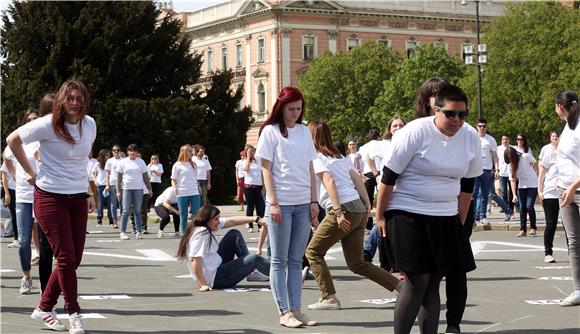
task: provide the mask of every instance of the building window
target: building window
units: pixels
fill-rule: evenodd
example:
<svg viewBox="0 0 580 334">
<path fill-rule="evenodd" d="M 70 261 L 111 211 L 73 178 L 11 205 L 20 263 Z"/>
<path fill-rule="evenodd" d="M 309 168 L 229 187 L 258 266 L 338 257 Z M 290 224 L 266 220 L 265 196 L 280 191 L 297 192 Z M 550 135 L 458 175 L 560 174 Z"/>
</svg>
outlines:
<svg viewBox="0 0 580 334">
<path fill-rule="evenodd" d="M 380 44 L 382 44 L 387 47 L 391 47 L 391 42 L 390 40 L 385 38 L 382 38 L 377 41 Z"/>
<path fill-rule="evenodd" d="M 407 57 L 409 58 L 414 56 L 415 54 L 415 50 L 418 44 L 418 42 L 416 41 L 406 41 L 406 47 Z"/>
<path fill-rule="evenodd" d="M 466 47 L 471 47 L 473 50 L 473 45 L 470 43 L 462 43 L 461 46 L 461 55 L 464 62 L 465 64 L 466 57 L 470 54 L 465 53 Z"/>
<path fill-rule="evenodd" d="M 258 38 L 257 41 L 258 45 L 257 54 L 257 62 L 261 63 L 265 61 L 265 39 L 263 38 Z"/>
<path fill-rule="evenodd" d="M 357 38 L 348 38 L 347 41 L 347 50 L 351 51 L 350 50 L 359 46 L 359 39 Z"/>
<path fill-rule="evenodd" d="M 433 46 L 437 47 L 441 47 L 445 49 L 447 52 L 448 48 L 448 44 L 445 42 L 441 40 L 439 41 L 437 41 L 433 43 Z"/>
<path fill-rule="evenodd" d="M 303 59 L 307 60 L 311 60 L 314 59 L 315 55 L 316 45 L 316 39 L 315 35 L 310 34 L 308 35 L 304 35 L 302 39 L 303 49 Z"/>
<path fill-rule="evenodd" d="M 208 73 L 213 71 L 213 51 L 212 49 L 208 49 L 206 52 L 207 71 Z"/>
<path fill-rule="evenodd" d="M 221 67 L 223 71 L 227 70 L 227 47 L 223 46 L 221 50 Z"/>
<path fill-rule="evenodd" d="M 242 46 L 241 44 L 237 44 L 236 47 L 236 67 L 241 67 L 242 65 Z"/>
<path fill-rule="evenodd" d="M 265 112 L 265 90 L 264 86 L 262 82 L 260 82 L 260 83 L 257 90 L 258 98 L 258 114 L 264 114 Z"/>
</svg>

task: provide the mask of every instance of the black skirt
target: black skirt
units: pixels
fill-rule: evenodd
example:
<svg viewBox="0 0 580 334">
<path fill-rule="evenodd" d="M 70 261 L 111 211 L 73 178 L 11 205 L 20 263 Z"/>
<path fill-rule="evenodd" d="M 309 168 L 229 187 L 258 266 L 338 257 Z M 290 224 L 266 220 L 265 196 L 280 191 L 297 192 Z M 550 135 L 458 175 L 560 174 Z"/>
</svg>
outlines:
<svg viewBox="0 0 580 334">
<path fill-rule="evenodd" d="M 387 222 L 387 234 L 392 246 L 397 268 L 402 272 L 433 273 L 438 273 L 444 276 L 472 271 L 476 268 L 475 261 L 468 238 L 458 216 L 432 216 L 417 214 L 400 210 L 390 210 L 385 213 L 385 218 Z"/>
</svg>

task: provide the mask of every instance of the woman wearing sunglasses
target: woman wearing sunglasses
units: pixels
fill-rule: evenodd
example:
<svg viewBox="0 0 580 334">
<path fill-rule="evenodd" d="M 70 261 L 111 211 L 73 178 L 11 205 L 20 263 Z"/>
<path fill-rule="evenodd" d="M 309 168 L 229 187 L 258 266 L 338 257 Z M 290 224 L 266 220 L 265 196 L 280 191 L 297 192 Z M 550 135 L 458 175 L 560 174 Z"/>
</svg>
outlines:
<svg viewBox="0 0 580 334">
<path fill-rule="evenodd" d="M 464 273 L 476 269 L 472 252 L 462 227 L 467 218 L 475 177 L 482 173 L 482 164 L 480 142 L 475 129 L 464 122 L 468 115 L 466 94 L 458 86 L 448 85 L 438 91 L 435 103 L 435 115 L 414 120 L 401 129 L 393 139 L 393 152 L 384 170 L 377 201 L 377 222 L 384 238 L 387 234 L 392 244 L 398 269 L 405 274 L 406 278 L 395 307 L 394 320 L 394 333 L 410 333 L 418 314 L 421 320 L 419 324 L 422 333 L 437 333 L 440 309 L 439 286 L 442 276 Z M 384 228 L 388 220 L 388 229 Z"/>
<path fill-rule="evenodd" d="M 519 203 L 520 213 L 520 231 L 515 237 L 523 237 L 527 236 L 527 217 L 529 212 L 530 222 L 530 229 L 529 233 L 532 237 L 536 235 L 536 214 L 534 206 L 538 193 L 538 173 L 536 159 L 529 153 L 521 153 L 513 147 L 509 147 L 504 153 L 504 159 L 506 163 L 511 164 L 511 171 L 510 180 L 513 191 L 513 203 Z M 519 183 L 516 188 L 516 178 Z"/>
</svg>

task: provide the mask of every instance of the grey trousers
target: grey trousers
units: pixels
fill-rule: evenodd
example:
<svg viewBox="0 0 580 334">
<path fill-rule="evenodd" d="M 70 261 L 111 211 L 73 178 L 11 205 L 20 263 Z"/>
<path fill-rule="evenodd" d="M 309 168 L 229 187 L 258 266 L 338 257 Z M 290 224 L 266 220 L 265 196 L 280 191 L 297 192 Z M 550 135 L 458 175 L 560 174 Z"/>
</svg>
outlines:
<svg viewBox="0 0 580 334">
<path fill-rule="evenodd" d="M 580 192 L 576 191 L 573 201 L 568 207 L 561 207 L 560 212 L 566 232 L 568 240 L 568 247 L 570 256 L 571 272 L 575 290 L 580 292 L 580 215 L 579 211 L 580 207 Z M 559 188 L 560 192 L 564 191 Z"/>
</svg>

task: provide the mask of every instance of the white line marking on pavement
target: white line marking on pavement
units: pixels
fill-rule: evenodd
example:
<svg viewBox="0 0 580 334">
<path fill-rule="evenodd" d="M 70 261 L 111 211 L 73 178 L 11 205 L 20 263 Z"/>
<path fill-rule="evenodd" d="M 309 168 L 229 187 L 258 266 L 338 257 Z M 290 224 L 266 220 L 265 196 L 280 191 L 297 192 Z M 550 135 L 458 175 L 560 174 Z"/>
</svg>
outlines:
<svg viewBox="0 0 580 334">
<path fill-rule="evenodd" d="M 538 279 L 543 280 L 553 280 L 568 281 L 572 280 L 572 277 L 541 277 Z"/>
<path fill-rule="evenodd" d="M 90 296 L 81 296 L 79 297 L 85 300 L 109 300 L 128 299 L 132 299 L 130 296 L 126 295 L 94 295 Z"/>
<path fill-rule="evenodd" d="M 0 273 L 4 273 L 15 272 L 15 270 L 9 269 L 2 269 L 1 268 Z"/>
<path fill-rule="evenodd" d="M 373 299 L 361 300 L 358 302 L 374 304 L 377 305 L 381 305 L 395 303 L 397 299 L 395 298 L 389 298 L 385 299 Z"/>
<path fill-rule="evenodd" d="M 130 259 L 148 261 L 176 261 L 176 259 L 170 255 L 163 251 L 158 249 L 138 249 L 136 251 L 146 256 L 136 256 L 128 255 L 112 254 L 96 252 L 84 252 L 84 255 L 90 255 L 110 257 Z"/>
<path fill-rule="evenodd" d="M 474 241 L 471 245 L 474 256 L 480 253 L 490 253 L 499 252 L 503 253 L 514 252 L 539 251 L 544 251 L 544 246 L 531 245 L 527 244 L 509 242 L 491 241 Z M 509 247 L 522 248 L 524 249 L 494 249 L 486 250 L 482 249 L 489 245 L 507 246 Z M 564 248 L 553 248 L 553 251 L 567 252 L 568 250 Z"/>
<path fill-rule="evenodd" d="M 95 242 L 100 243 L 119 243 L 122 241 L 120 240 L 113 240 L 108 239 L 104 240 L 98 240 Z"/>
<path fill-rule="evenodd" d="M 230 288 L 226 289 L 222 289 L 222 291 L 230 293 L 247 292 L 267 292 L 272 291 L 268 288 Z"/>
<path fill-rule="evenodd" d="M 341 251 L 341 249 L 339 248 L 337 249 L 330 249 L 325 256 L 325 260 L 336 260 L 336 258 L 332 256 L 328 255 L 328 253 L 336 253 L 337 251 Z M 253 247 L 248 247 L 248 250 L 252 252 L 256 252 L 257 250 L 257 248 Z M 263 254 L 265 254 L 264 252 Z"/>
<path fill-rule="evenodd" d="M 503 324 L 507 324 L 513 322 L 525 319 L 525 318 L 532 317 L 532 315 L 527 315 L 529 316 L 526 316 L 512 320 L 508 321 L 504 323 L 499 323 L 491 325 L 480 330 L 475 333 L 480 333 L 486 331 L 486 330 Z"/>
<path fill-rule="evenodd" d="M 526 303 L 534 305 L 559 305 L 561 301 L 560 299 L 554 299 L 552 300 L 525 300 Z"/>
<path fill-rule="evenodd" d="M 192 278 L 194 277 L 190 274 L 185 274 L 187 275 L 183 275 L 173 276 L 176 278 Z"/>
<path fill-rule="evenodd" d="M 555 269 L 569 269 L 572 267 L 570 266 L 547 266 L 543 267 L 539 266 L 536 266 L 532 268 L 541 269 L 548 269 L 546 270 Z"/>
<path fill-rule="evenodd" d="M 89 235 L 90 234 L 97 234 L 104 233 L 104 231 L 87 231 Z"/>
<path fill-rule="evenodd" d="M 106 317 L 101 314 L 97 313 L 82 313 L 80 314 L 82 319 L 106 319 Z M 69 319 L 69 315 L 67 314 L 57 314 L 57 319 Z"/>
</svg>

